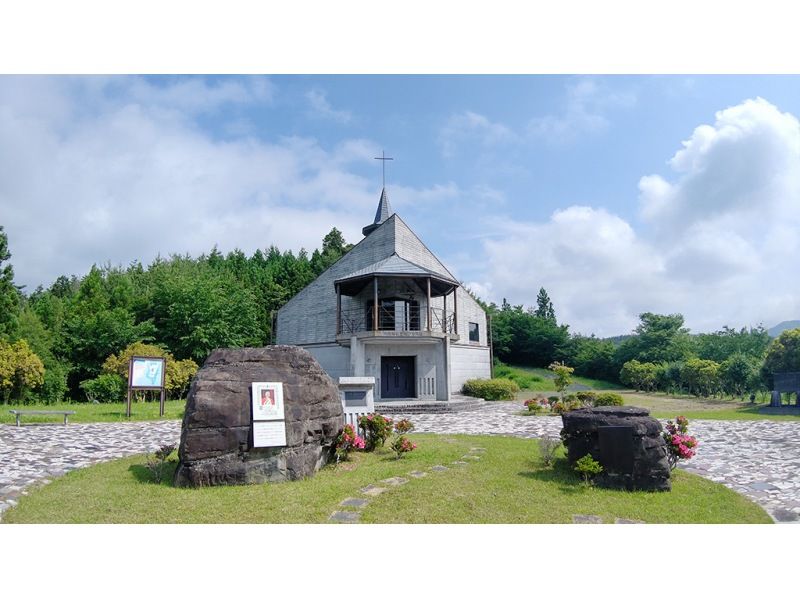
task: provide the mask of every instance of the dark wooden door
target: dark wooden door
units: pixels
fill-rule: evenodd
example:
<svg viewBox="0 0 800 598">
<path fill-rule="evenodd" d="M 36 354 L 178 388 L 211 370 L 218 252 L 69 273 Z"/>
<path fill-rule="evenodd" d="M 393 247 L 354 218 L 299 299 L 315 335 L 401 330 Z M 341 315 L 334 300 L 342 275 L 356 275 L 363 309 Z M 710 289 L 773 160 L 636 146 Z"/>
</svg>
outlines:
<svg viewBox="0 0 800 598">
<path fill-rule="evenodd" d="M 400 398 L 412 398 L 416 395 L 414 382 L 415 376 L 414 357 L 381 357 L 381 396 L 383 399 Z"/>
</svg>

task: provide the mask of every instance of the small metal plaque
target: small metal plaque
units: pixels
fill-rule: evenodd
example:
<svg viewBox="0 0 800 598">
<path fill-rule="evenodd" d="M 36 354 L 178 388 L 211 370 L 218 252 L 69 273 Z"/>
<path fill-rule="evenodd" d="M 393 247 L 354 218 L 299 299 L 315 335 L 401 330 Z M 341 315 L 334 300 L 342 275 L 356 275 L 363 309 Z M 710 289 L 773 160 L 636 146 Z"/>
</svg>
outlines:
<svg viewBox="0 0 800 598">
<path fill-rule="evenodd" d="M 286 425 L 284 421 L 255 421 L 253 424 L 253 444 L 254 448 L 265 447 L 286 446 Z"/>
<path fill-rule="evenodd" d="M 633 473 L 634 452 L 633 435 L 633 428 L 629 426 L 603 426 L 598 428 L 598 436 L 600 452 L 600 462 L 607 471 L 619 473 Z"/>
<path fill-rule="evenodd" d="M 350 407 L 367 406 L 367 391 L 344 391 L 344 401 L 346 407 Z"/>
</svg>

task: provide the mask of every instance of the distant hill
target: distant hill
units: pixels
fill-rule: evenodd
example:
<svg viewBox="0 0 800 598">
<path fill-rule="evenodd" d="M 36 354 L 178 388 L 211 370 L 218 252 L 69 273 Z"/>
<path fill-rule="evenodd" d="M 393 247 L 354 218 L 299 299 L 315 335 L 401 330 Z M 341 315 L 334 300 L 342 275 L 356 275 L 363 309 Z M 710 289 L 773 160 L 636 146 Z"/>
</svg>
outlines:
<svg viewBox="0 0 800 598">
<path fill-rule="evenodd" d="M 781 332 L 792 329 L 796 328 L 800 328 L 800 320 L 793 320 L 791 321 L 785 321 L 780 323 L 773 327 L 768 330 L 770 337 L 775 337 L 779 336 Z"/>
</svg>

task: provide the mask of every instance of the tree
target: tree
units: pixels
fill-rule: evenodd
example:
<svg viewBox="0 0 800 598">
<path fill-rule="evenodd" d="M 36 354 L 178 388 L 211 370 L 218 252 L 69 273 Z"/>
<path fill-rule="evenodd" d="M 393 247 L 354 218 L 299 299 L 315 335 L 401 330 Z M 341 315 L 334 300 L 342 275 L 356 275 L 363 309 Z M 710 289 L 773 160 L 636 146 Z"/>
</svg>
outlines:
<svg viewBox="0 0 800 598">
<path fill-rule="evenodd" d="M 10 398 L 22 401 L 27 390 L 40 386 L 44 380 L 44 366 L 38 356 L 33 353 L 25 340 L 19 340 L 12 344 L 0 340 L 0 393 L 3 397 L 3 401 L 7 404 Z"/>
<path fill-rule="evenodd" d="M 625 385 L 633 388 L 639 391 L 651 392 L 656 388 L 659 376 L 660 367 L 656 364 L 647 362 L 643 363 L 635 359 L 629 361 L 624 364 L 620 372 L 620 381 Z"/>
<path fill-rule="evenodd" d="M 542 287 L 539 291 L 537 298 L 537 307 L 534 313 L 535 316 L 556 323 L 556 318 L 553 305 L 545 289 Z"/>
<path fill-rule="evenodd" d="M 13 282 L 14 277 L 13 268 L 10 263 L 3 266 L 3 262 L 10 260 L 11 255 L 8 249 L 8 240 L 7 236 L 3 231 L 3 227 L 0 225 L 0 339 L 7 339 L 13 334 L 16 329 L 21 297 L 18 289 Z"/>
<path fill-rule="evenodd" d="M 759 367 L 756 359 L 743 353 L 735 353 L 722 362 L 720 369 L 720 377 L 723 388 L 726 392 L 741 398 L 749 391 L 755 391 L 758 385 L 758 373 Z"/>
<path fill-rule="evenodd" d="M 693 395 L 706 397 L 717 392 L 720 386 L 720 364 L 711 360 L 705 360 L 697 358 L 693 358 L 686 361 L 682 371 L 682 381 L 687 390 Z"/>
<path fill-rule="evenodd" d="M 786 330 L 773 340 L 767 351 L 762 368 L 762 377 L 768 388 L 773 389 L 773 375 L 777 372 L 793 372 L 800 371 L 800 328 Z"/>
<path fill-rule="evenodd" d="M 681 314 L 661 315 L 648 312 L 640 314 L 640 323 L 635 330 L 635 335 L 622 342 L 617 350 L 617 361 L 622 364 L 633 359 L 642 362 L 656 363 L 676 361 L 684 361 L 691 353 L 690 337 L 687 329 L 683 327 L 684 319 Z"/>
<path fill-rule="evenodd" d="M 768 331 L 761 326 L 754 328 L 742 328 L 738 330 L 725 326 L 722 330 L 711 333 L 702 333 L 693 337 L 694 350 L 697 357 L 716 361 L 720 364 L 733 355 L 739 353 L 759 360 L 762 359 L 771 341 Z"/>
<path fill-rule="evenodd" d="M 571 376 L 575 369 L 565 365 L 564 363 L 554 362 L 549 365 L 548 369 L 554 373 L 554 384 L 556 391 L 563 395 L 564 392 L 571 383 Z"/>
</svg>

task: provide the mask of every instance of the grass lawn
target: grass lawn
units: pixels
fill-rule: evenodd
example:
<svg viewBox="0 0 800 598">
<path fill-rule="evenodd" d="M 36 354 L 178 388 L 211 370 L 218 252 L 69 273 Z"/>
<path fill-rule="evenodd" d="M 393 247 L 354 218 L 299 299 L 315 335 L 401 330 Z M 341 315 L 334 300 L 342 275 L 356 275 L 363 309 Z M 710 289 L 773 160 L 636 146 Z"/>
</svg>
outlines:
<svg viewBox="0 0 800 598">
<path fill-rule="evenodd" d="M 72 472 L 21 498 L 18 506 L 4 513 L 3 523 L 324 523 L 345 498 L 360 497 L 359 489 L 393 476 L 407 477 L 412 470 L 427 471 L 429 475 L 392 488 L 369 501 L 360 518 L 364 523 L 571 523 L 573 514 L 598 515 L 611 524 L 615 518 L 637 519 L 650 523 L 771 523 L 770 517 L 757 505 L 721 485 L 681 471 L 674 472 L 672 493 L 624 492 L 585 487 L 560 459 L 552 470 L 540 466 L 537 441 L 508 437 L 414 434 L 418 449 L 398 461 L 387 448 L 371 453 L 356 453 L 350 462 L 324 468 L 311 479 L 288 483 L 194 489 L 181 489 L 151 482 L 142 456 L 127 458 Z M 480 460 L 461 466 L 452 464 L 475 446 L 487 449 Z M 441 472 L 430 471 L 431 465 L 445 464 L 451 469 Z"/>
<path fill-rule="evenodd" d="M 535 368 L 502 365 L 495 367 L 495 376 L 515 380 L 522 389 L 527 391 L 556 392 L 553 380 L 553 373 L 543 368 Z M 610 382 L 577 376 L 572 376 L 572 384 L 587 387 L 594 390 L 614 390 L 624 388 Z"/>
<path fill-rule="evenodd" d="M 83 423 L 106 422 L 159 420 L 159 402 L 155 401 L 141 403 L 134 401 L 131 407 L 131 420 L 125 417 L 126 403 L 58 403 L 46 405 L 31 404 L 27 405 L 4 405 L 0 413 L 0 424 L 16 424 L 16 418 L 8 410 L 71 410 L 77 412 L 69 417 L 69 422 Z M 165 419 L 182 419 L 185 408 L 185 400 L 165 401 Z M 21 423 L 56 423 L 63 422 L 63 416 L 58 415 L 40 416 L 29 416 L 21 417 Z"/>
<path fill-rule="evenodd" d="M 747 401 L 734 399 L 701 398 L 688 395 L 672 395 L 665 393 L 646 393 L 629 390 L 615 390 L 622 395 L 627 406 L 637 406 L 649 409 L 652 416 L 661 419 L 673 419 L 679 415 L 683 415 L 690 419 L 725 420 L 760 420 L 764 419 L 778 421 L 800 422 L 800 415 L 767 415 L 758 413 L 758 409 L 765 403 L 757 403 L 753 406 Z M 547 396 L 541 392 L 524 391 L 516 395 L 516 401 L 523 402 L 529 398 Z M 529 415 L 522 406 L 520 414 Z"/>
</svg>

